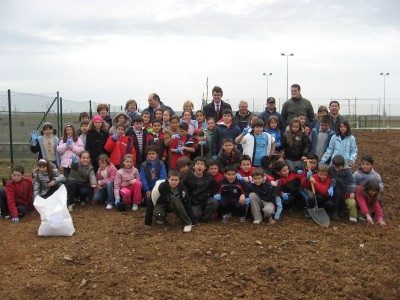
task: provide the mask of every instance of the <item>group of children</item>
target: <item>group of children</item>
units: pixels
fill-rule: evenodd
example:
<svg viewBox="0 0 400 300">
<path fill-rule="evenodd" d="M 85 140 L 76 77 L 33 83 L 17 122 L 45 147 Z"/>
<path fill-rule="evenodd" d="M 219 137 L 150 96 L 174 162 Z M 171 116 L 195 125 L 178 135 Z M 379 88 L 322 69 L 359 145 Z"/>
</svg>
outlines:
<svg viewBox="0 0 400 300">
<path fill-rule="evenodd" d="M 83 207 L 89 199 L 96 203 L 105 203 L 106 209 L 137 210 L 140 205 L 147 206 L 145 225 L 150 226 L 154 217 L 158 223 L 165 223 L 167 211 L 174 211 L 184 224 L 184 232 L 190 232 L 193 224 L 218 217 L 226 223 L 235 213 L 244 221 L 252 215 L 254 224 L 259 224 L 264 220 L 273 225 L 280 219 L 282 212 L 299 207 L 304 209 L 305 216 L 309 218 L 307 208 L 313 207 L 318 200 L 318 207 L 324 207 L 334 220 L 339 220 L 347 206 L 349 213 L 349 220 L 356 223 L 359 216 L 358 207 L 369 223 L 374 224 L 373 219 L 369 212 L 372 207 L 379 224 L 385 225 L 379 203 L 379 193 L 383 187 L 380 177 L 372 168 L 373 160 L 369 155 L 361 159 L 361 167 L 353 175 L 350 170 L 357 157 L 357 147 L 348 122 L 340 122 L 336 132 L 331 128 L 329 116 L 321 116 L 316 127 L 308 130 L 301 118 L 293 118 L 285 132 L 281 132 L 278 118 L 272 115 L 266 124 L 256 115 L 250 116 L 249 125 L 242 130 L 233 121 L 232 110 L 224 110 L 221 120 L 205 119 L 204 112 L 183 111 L 182 118 L 157 108 L 152 116 L 146 111 L 142 115 L 125 112 L 118 114 L 112 121 L 108 115 L 108 107 L 99 105 L 98 112 L 90 121 L 87 113 L 80 114 L 80 129 L 78 133 L 72 124 L 65 125 L 62 138 L 57 137 L 50 123 L 44 123 L 42 132 L 33 131 L 31 135 L 31 151 L 40 153 L 37 167 L 32 171 L 32 180 L 23 177 L 24 171 L 20 166 L 15 167 L 5 190 L 0 191 L 1 214 L 15 222 L 30 209 L 36 196 L 49 197 L 63 184 L 67 186 L 68 196 L 67 202 L 68 208 L 72 212 L 77 198 Z M 311 190 L 311 185 L 315 186 L 315 196 Z M 57 170 L 63 167 L 63 175 Z"/>
</svg>

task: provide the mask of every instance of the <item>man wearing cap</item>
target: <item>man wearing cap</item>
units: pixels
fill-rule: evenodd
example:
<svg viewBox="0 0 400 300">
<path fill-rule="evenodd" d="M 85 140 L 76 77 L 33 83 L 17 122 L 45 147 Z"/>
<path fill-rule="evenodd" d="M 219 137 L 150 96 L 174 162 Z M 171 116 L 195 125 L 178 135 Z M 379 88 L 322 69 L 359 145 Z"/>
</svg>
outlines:
<svg viewBox="0 0 400 300">
<path fill-rule="evenodd" d="M 272 116 L 276 116 L 278 119 L 279 123 L 279 127 L 282 134 L 285 132 L 285 128 L 286 128 L 285 122 L 281 114 L 277 112 L 276 107 L 276 102 L 274 97 L 268 97 L 265 111 L 259 114 L 259 118 L 261 118 L 266 126 L 268 119 Z"/>
<path fill-rule="evenodd" d="M 223 92 L 221 88 L 222 87 L 216 86 L 212 89 L 212 93 L 213 101 L 203 107 L 203 112 L 204 110 L 206 118 L 207 120 L 210 116 L 214 118 L 216 123 L 217 122 L 222 118 L 222 112 L 226 109 L 232 110 L 231 105 L 227 103 L 222 100 Z"/>
<path fill-rule="evenodd" d="M 166 105 L 161 101 L 159 96 L 155 93 L 151 93 L 148 97 L 149 108 L 148 106 L 144 111 L 148 111 L 150 114 L 150 120 L 151 122 L 154 118 L 154 113 L 155 109 L 160 108 L 164 111 L 167 110 L 168 110 L 172 111 L 173 114 L 175 114 L 172 108 Z"/>
<path fill-rule="evenodd" d="M 300 93 L 301 89 L 299 84 L 293 84 L 291 87 L 291 94 L 292 98 L 288 99 L 283 105 L 281 113 L 287 125 L 289 125 L 291 120 L 296 117 L 303 112 L 307 117 L 306 124 L 311 124 L 315 118 L 314 110 L 310 101 L 303 97 Z"/>
<path fill-rule="evenodd" d="M 240 101 L 239 106 L 239 110 L 235 113 L 233 122 L 238 125 L 242 131 L 248 124 L 249 118 L 252 113 L 248 110 L 248 105 L 247 101 Z"/>
<path fill-rule="evenodd" d="M 330 102 L 329 107 L 329 115 L 331 122 L 331 129 L 335 132 L 337 131 L 338 125 L 340 122 L 345 120 L 345 118 L 341 115 L 339 114 L 340 106 L 339 102 L 335 100 L 334 100 Z"/>
</svg>

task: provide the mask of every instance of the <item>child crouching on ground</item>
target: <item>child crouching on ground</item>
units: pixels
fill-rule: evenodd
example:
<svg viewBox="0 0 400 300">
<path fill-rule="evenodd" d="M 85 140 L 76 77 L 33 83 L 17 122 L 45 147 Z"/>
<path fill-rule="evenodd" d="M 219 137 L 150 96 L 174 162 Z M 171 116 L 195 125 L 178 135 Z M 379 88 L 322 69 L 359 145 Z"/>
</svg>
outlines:
<svg viewBox="0 0 400 300">
<path fill-rule="evenodd" d="M 174 212 L 183 223 L 184 227 L 182 232 L 187 233 L 192 231 L 192 221 L 193 215 L 187 191 L 181 182 L 179 172 L 175 170 L 170 170 L 168 174 L 168 180 L 158 180 L 153 190 L 151 196 L 152 201 L 149 202 L 147 207 L 145 221 L 145 226 L 150 226 L 152 222 L 153 216 L 157 221 L 158 224 L 164 224 L 166 221 L 167 212 Z"/>
<path fill-rule="evenodd" d="M 282 205 L 278 189 L 274 181 L 269 181 L 264 179 L 264 174 L 262 168 L 257 168 L 252 172 L 253 183 L 250 184 L 249 189 L 249 196 L 251 207 L 252 214 L 254 218 L 253 224 L 260 224 L 263 219 L 262 213 L 264 214 L 264 218 L 268 221 L 270 225 L 274 225 L 280 218 L 280 216 L 282 209 Z"/>
<path fill-rule="evenodd" d="M 114 182 L 117 171 L 116 167 L 111 163 L 109 157 L 105 154 L 101 154 L 98 159 L 99 168 L 96 175 L 97 183 L 97 190 L 92 200 L 96 203 L 106 203 L 106 209 L 110 210 L 113 208 L 114 200 Z"/>
<path fill-rule="evenodd" d="M 127 154 L 123 157 L 122 168 L 117 171 L 114 183 L 114 188 L 115 206 L 119 205 L 121 201 L 121 195 L 122 197 L 122 202 L 129 208 L 132 203 L 132 210 L 138 210 L 139 206 L 141 203 L 141 192 L 142 184 L 140 180 L 140 175 L 138 170 L 133 166 L 134 162 L 134 158 L 131 154 Z"/>
<path fill-rule="evenodd" d="M 43 158 L 38 161 L 37 166 L 32 172 L 33 196 L 33 202 L 38 195 L 43 198 L 47 198 L 53 194 L 61 185 L 67 181 L 66 177 L 60 173 L 56 166 L 46 159 Z"/>
</svg>

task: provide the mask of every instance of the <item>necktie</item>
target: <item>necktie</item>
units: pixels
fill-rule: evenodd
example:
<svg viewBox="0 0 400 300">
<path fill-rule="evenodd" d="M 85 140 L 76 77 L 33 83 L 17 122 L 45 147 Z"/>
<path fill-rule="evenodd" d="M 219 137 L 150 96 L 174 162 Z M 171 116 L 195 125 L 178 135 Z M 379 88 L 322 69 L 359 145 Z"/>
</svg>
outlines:
<svg viewBox="0 0 400 300">
<path fill-rule="evenodd" d="M 218 104 L 220 103 L 216 104 L 217 108 L 216 110 L 217 118 L 219 118 L 220 109 L 219 106 L 221 104 Z"/>
</svg>

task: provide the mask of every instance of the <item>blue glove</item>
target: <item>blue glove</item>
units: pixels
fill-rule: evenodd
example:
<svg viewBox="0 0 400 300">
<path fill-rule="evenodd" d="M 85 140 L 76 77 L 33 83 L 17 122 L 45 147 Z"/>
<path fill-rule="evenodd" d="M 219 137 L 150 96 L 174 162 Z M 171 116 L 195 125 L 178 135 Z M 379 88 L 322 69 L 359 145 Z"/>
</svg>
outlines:
<svg viewBox="0 0 400 300">
<path fill-rule="evenodd" d="M 289 197 L 290 193 L 283 193 L 282 195 L 282 199 L 286 201 L 287 199 L 288 201 Z"/>
<path fill-rule="evenodd" d="M 328 190 L 328 195 L 332 197 L 334 193 L 334 191 L 333 187 L 330 187 Z"/>
<path fill-rule="evenodd" d="M 118 134 L 115 132 L 113 135 L 112 139 L 115 143 L 118 139 Z"/>
<path fill-rule="evenodd" d="M 237 172 L 236 178 L 239 180 L 243 180 L 243 176 L 238 173 Z"/>
<path fill-rule="evenodd" d="M 215 155 L 211 157 L 214 158 L 212 159 L 216 161 L 217 160 L 217 156 Z"/>
<path fill-rule="evenodd" d="M 12 218 L 11 221 L 15 223 L 18 223 L 19 222 L 19 218 Z"/>
<path fill-rule="evenodd" d="M 72 156 L 71 159 L 72 159 L 72 163 L 76 164 L 77 162 L 78 164 L 78 157 L 76 156 Z"/>
<path fill-rule="evenodd" d="M 276 180 L 275 182 L 278 187 L 279 184 L 279 180 Z"/>
<path fill-rule="evenodd" d="M 33 130 L 31 134 L 31 141 L 33 142 L 38 140 L 38 138 L 39 134 L 37 130 Z"/>
<path fill-rule="evenodd" d="M 173 139 L 178 138 L 178 140 L 181 136 L 178 134 L 176 134 L 172 136 Z"/>
<path fill-rule="evenodd" d="M 306 179 L 309 180 L 310 178 L 313 174 L 313 173 L 311 170 L 307 172 Z"/>
<path fill-rule="evenodd" d="M 246 205 L 249 205 L 250 204 L 250 200 L 251 199 L 247 198 L 245 200 Z"/>
<path fill-rule="evenodd" d="M 248 125 L 243 129 L 242 134 L 244 137 L 248 132 L 249 134 L 250 129 L 251 131 L 251 127 L 252 126 Z"/>
<path fill-rule="evenodd" d="M 299 175 L 303 173 L 303 170 L 299 170 L 298 169 L 297 174 L 299 174 Z"/>
<path fill-rule="evenodd" d="M 181 147 L 179 147 L 175 149 L 176 153 L 180 153 L 183 154 L 183 149 L 182 151 Z"/>
<path fill-rule="evenodd" d="M 203 147 L 206 145 L 206 141 L 202 141 L 201 143 L 201 147 L 202 145 Z"/>
<path fill-rule="evenodd" d="M 68 147 L 72 145 L 73 141 L 69 139 L 68 139 L 66 143 L 67 148 Z"/>
<path fill-rule="evenodd" d="M 120 203 L 120 199 L 119 198 L 115 198 L 115 202 L 114 202 L 116 206 Z"/>
<path fill-rule="evenodd" d="M 215 194 L 214 197 L 215 200 L 220 201 L 221 199 L 221 195 L 219 194 Z"/>
</svg>

